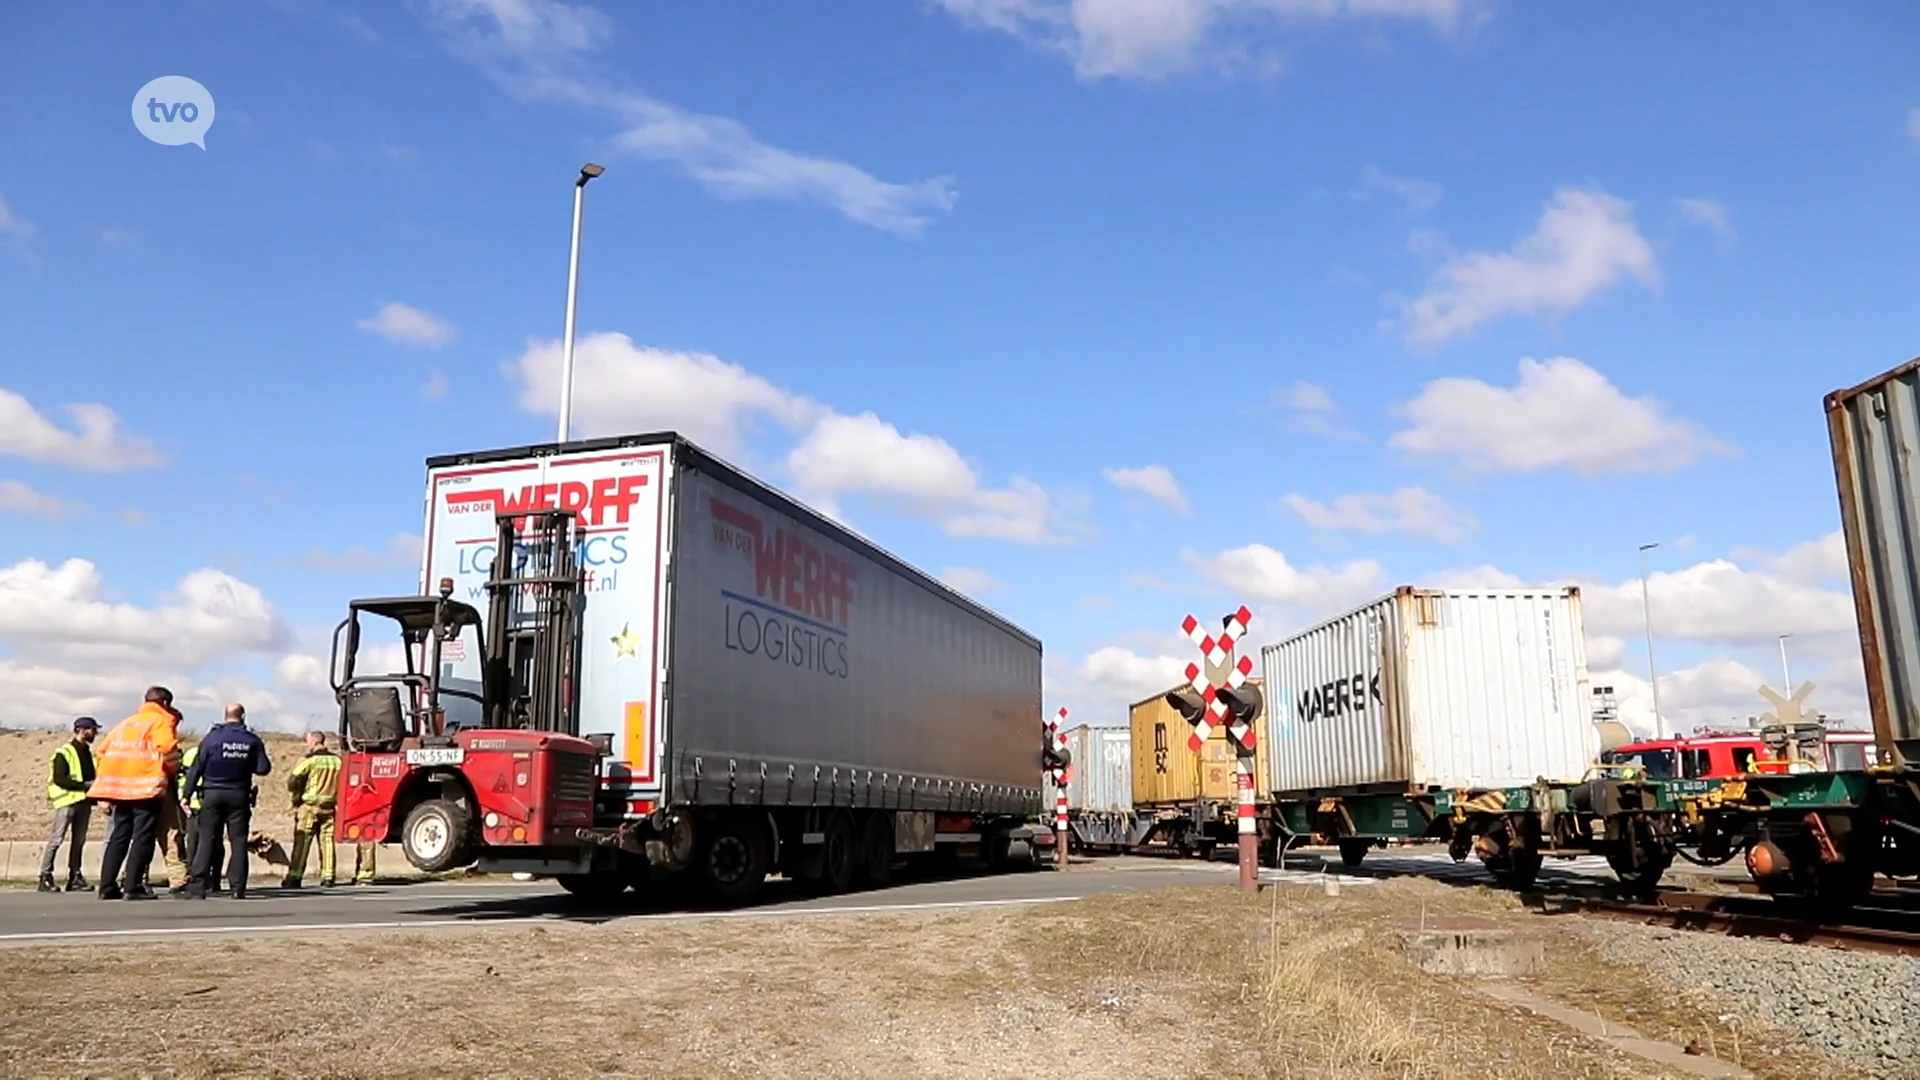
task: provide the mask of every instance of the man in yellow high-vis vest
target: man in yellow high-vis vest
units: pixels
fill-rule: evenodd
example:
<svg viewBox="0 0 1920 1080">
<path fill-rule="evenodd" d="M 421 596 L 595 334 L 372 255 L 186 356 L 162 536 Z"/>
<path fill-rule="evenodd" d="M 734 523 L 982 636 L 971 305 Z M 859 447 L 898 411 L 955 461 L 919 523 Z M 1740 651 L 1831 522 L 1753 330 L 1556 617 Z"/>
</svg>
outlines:
<svg viewBox="0 0 1920 1080">
<path fill-rule="evenodd" d="M 187 771 L 191 768 L 199 753 L 199 747 L 197 743 L 187 747 L 183 753 L 181 764 L 181 772 L 176 778 L 176 798 L 183 812 L 181 830 L 185 853 L 184 863 L 190 867 L 197 847 L 198 816 L 203 802 L 202 796 L 197 793 L 189 797 L 184 794 L 184 782 Z"/>
<path fill-rule="evenodd" d="M 70 837 L 68 855 L 68 875 L 64 890 L 70 892 L 85 891 L 90 887 L 82 875 L 83 853 L 91 815 L 91 804 L 86 793 L 97 775 L 91 745 L 99 730 L 99 724 L 92 716 L 82 716 L 73 721 L 73 738 L 55 750 L 49 761 L 48 798 L 53 811 L 52 827 L 40 860 L 38 888 L 43 892 L 58 891 L 52 873 L 60 845 Z"/>
<path fill-rule="evenodd" d="M 336 882 L 335 820 L 341 759 L 327 748 L 325 733 L 313 730 L 306 735 L 307 752 L 289 772 L 287 784 L 296 818 L 295 831 L 288 870 L 281 884 L 284 889 L 301 887 L 310 842 L 318 847 L 320 884 L 331 888 Z"/>
</svg>

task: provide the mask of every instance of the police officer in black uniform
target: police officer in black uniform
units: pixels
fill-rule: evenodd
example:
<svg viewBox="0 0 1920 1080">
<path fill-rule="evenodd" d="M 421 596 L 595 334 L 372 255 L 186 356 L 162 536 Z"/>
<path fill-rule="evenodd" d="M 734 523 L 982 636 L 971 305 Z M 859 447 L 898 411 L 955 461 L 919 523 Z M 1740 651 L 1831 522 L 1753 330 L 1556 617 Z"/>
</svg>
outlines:
<svg viewBox="0 0 1920 1080">
<path fill-rule="evenodd" d="M 197 821 L 198 834 L 185 895 L 196 899 L 205 898 L 216 883 L 215 871 L 222 847 L 222 831 L 230 849 L 226 878 L 235 899 L 245 899 L 248 872 L 247 849 L 253 803 L 257 793 L 253 778 L 269 774 L 271 766 L 263 740 L 245 726 L 245 707 L 234 703 L 225 709 L 225 722 L 215 727 L 202 741 L 183 788 L 183 799 L 189 801 L 197 794 L 203 799 Z"/>
</svg>

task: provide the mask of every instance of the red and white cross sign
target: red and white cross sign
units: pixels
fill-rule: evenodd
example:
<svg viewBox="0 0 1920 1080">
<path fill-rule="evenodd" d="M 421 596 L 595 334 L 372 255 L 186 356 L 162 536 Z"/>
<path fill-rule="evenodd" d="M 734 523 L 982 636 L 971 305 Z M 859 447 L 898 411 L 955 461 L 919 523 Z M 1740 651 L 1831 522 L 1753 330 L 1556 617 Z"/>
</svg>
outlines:
<svg viewBox="0 0 1920 1080">
<path fill-rule="evenodd" d="M 1253 670 L 1253 658 L 1246 656 L 1234 657 L 1235 642 L 1246 633 L 1252 617 L 1251 611 L 1243 605 L 1225 620 L 1226 625 L 1217 637 L 1207 634 L 1198 620 L 1190 614 L 1183 620 L 1182 629 L 1200 649 L 1206 662 L 1205 666 L 1189 663 L 1185 672 L 1190 684 L 1207 705 L 1207 710 L 1195 726 L 1189 740 L 1190 748 L 1199 753 L 1215 725 L 1227 726 L 1229 734 L 1239 745 L 1249 750 L 1254 746 L 1255 734 L 1252 727 L 1232 716 L 1224 700 L 1220 699 L 1217 692 L 1220 686 L 1235 690 L 1242 686 Z M 1207 668 L 1226 668 L 1221 683 L 1217 685 L 1208 677 Z"/>
</svg>

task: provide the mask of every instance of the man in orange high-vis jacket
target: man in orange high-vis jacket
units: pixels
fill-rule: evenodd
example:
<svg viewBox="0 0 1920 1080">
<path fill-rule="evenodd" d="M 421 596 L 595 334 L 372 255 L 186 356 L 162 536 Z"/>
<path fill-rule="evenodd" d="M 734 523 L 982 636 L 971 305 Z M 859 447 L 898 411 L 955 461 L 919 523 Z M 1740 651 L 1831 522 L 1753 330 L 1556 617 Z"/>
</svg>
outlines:
<svg viewBox="0 0 1920 1080">
<path fill-rule="evenodd" d="M 155 895 L 147 883 L 147 874 L 156 846 L 156 833 L 161 801 L 173 796 L 172 776 L 180 770 L 181 750 L 176 730 L 181 716 L 173 707 L 173 695 L 166 687 L 149 687 L 140 710 L 115 725 L 95 746 L 96 776 L 88 797 L 108 806 L 111 817 L 100 873 L 98 892 L 100 899 L 151 899 Z"/>
</svg>

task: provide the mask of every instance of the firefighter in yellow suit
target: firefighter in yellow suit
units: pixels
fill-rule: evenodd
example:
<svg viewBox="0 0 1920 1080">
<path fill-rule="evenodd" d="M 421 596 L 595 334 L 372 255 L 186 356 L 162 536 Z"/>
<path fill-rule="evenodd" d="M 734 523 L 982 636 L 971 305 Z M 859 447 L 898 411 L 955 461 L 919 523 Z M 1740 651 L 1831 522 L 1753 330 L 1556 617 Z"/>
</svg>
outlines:
<svg viewBox="0 0 1920 1080">
<path fill-rule="evenodd" d="M 326 747 L 326 735 L 314 730 L 306 736 L 307 752 L 290 771 L 287 782 L 296 819 L 294 837 L 288 870 L 282 882 L 283 889 L 301 887 L 310 842 L 318 845 L 321 885 L 330 887 L 335 884 L 335 814 L 341 759 Z"/>
</svg>

